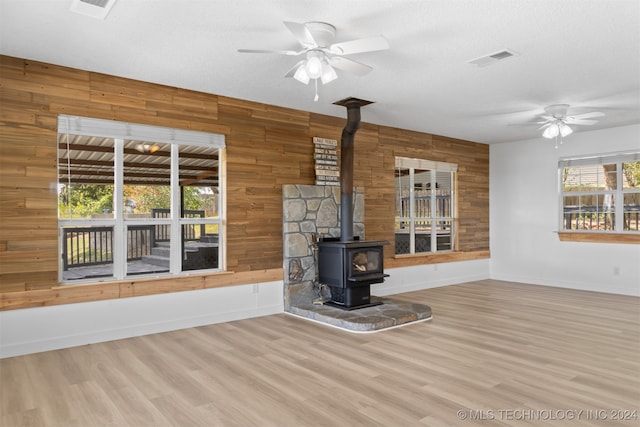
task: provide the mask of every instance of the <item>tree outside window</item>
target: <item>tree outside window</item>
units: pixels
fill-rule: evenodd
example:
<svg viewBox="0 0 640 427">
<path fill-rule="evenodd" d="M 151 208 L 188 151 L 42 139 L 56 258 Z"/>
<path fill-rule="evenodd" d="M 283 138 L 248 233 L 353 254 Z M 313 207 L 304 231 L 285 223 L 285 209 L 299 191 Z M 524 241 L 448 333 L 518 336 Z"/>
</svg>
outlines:
<svg viewBox="0 0 640 427">
<path fill-rule="evenodd" d="M 622 154 L 573 159 L 564 159 L 559 162 L 559 174 L 561 178 L 560 193 L 561 206 L 560 231 L 635 233 L 640 231 L 640 153 L 626 153 Z"/>
<path fill-rule="evenodd" d="M 59 174 L 58 193 L 61 260 L 61 281 L 120 279 L 136 275 L 178 274 L 184 271 L 221 269 L 221 230 L 222 216 L 220 210 L 220 151 L 224 146 L 224 138 L 219 135 L 94 119 L 60 116 L 59 123 L 58 166 Z"/>
</svg>

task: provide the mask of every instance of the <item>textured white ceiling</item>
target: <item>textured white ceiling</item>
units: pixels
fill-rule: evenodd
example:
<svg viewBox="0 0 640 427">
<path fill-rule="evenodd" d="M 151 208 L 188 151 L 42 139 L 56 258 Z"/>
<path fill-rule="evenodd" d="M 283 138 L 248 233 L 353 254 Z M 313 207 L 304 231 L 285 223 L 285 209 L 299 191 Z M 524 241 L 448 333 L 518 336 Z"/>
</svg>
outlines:
<svg viewBox="0 0 640 427">
<path fill-rule="evenodd" d="M 596 110 L 607 114 L 596 126 L 578 127 L 578 131 L 640 123 L 640 0 L 268 0 L 119 0 L 104 21 L 70 12 L 71 0 L 0 0 L 0 53 L 45 62 L 345 118 L 344 108 L 331 104 L 350 95 L 376 102 L 362 109 L 363 121 L 486 143 L 541 138 L 536 126 L 514 126 L 534 120 L 548 104 L 566 103 L 572 106 L 569 112 L 575 114 Z M 319 88 L 319 102 L 313 102 L 315 87 L 282 77 L 300 58 L 287 56 L 237 53 L 238 48 L 275 49 L 296 49 L 297 43 L 281 21 L 325 21 L 337 27 L 336 42 L 381 34 L 389 40 L 391 50 L 349 56 L 374 67 L 374 71 L 362 78 L 339 72 L 339 79 Z M 468 61 L 504 49 L 512 50 L 520 55 L 485 67 L 472 66 Z"/>
</svg>

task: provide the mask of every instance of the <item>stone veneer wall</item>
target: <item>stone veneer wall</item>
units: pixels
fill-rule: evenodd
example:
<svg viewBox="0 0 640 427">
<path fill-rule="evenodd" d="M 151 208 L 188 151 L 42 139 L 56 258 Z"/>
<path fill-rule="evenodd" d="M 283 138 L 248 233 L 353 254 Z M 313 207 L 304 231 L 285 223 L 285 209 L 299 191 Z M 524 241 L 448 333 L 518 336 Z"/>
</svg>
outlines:
<svg viewBox="0 0 640 427">
<path fill-rule="evenodd" d="M 320 297 L 316 276 L 316 257 L 317 249 L 316 242 L 322 237 L 340 237 L 340 186 L 283 185 L 283 250 L 284 284 L 284 306 L 286 311 L 292 306 L 307 305 Z M 354 224 L 353 229 L 354 235 L 364 241 L 364 192 L 356 187 L 354 191 Z"/>
</svg>

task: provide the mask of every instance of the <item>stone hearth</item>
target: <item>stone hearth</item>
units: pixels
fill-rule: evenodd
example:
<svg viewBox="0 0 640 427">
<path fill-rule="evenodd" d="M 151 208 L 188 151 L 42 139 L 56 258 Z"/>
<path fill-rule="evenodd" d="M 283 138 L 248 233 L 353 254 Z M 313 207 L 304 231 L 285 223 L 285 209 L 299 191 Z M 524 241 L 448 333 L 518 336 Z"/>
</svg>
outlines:
<svg viewBox="0 0 640 427">
<path fill-rule="evenodd" d="M 284 298 L 285 312 L 292 306 L 303 306 L 311 303 L 320 296 L 317 281 L 316 259 L 317 251 L 316 243 L 320 237 L 339 237 L 340 233 L 339 213 L 340 195 L 340 188 L 336 186 L 283 185 L 283 227 L 284 285 Z M 354 196 L 354 234 L 364 240 L 364 197 L 362 192 L 356 189 Z"/>
<path fill-rule="evenodd" d="M 319 305 L 291 306 L 288 312 L 294 315 L 353 332 L 373 332 L 431 319 L 432 315 L 430 307 L 426 305 L 410 303 L 389 298 L 372 297 L 372 301 L 379 301 L 383 304 L 350 311 L 344 310 L 326 305 Z"/>
<path fill-rule="evenodd" d="M 429 306 L 409 303 L 388 298 L 371 297 L 383 301 L 382 305 L 357 309 L 348 311 L 318 303 L 322 298 L 317 276 L 317 240 L 322 237 L 340 237 L 340 188 L 336 186 L 283 185 L 283 205 L 284 307 L 286 312 L 297 316 L 354 332 L 371 332 L 431 319 L 431 310 Z M 364 197 L 362 189 L 356 188 L 353 194 L 354 219 L 354 235 L 364 241 Z"/>
</svg>

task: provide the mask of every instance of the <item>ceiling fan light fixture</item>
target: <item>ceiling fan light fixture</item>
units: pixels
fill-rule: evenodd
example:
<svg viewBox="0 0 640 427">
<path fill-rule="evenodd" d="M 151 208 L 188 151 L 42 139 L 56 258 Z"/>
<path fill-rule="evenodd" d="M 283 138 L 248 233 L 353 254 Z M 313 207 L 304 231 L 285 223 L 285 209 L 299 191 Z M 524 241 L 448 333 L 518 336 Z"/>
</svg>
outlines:
<svg viewBox="0 0 640 427">
<path fill-rule="evenodd" d="M 297 69 L 293 77 L 298 81 L 306 85 L 310 82 L 310 77 L 306 69 L 306 63 L 302 63 Z"/>
<path fill-rule="evenodd" d="M 554 123 L 547 127 L 543 133 L 543 137 L 549 139 L 555 138 L 556 137 L 560 134 L 560 130 L 558 124 Z"/>
<path fill-rule="evenodd" d="M 136 144 L 135 149 L 141 153 L 146 154 L 152 154 L 159 150 L 160 148 L 157 144 L 140 143 Z"/>
<path fill-rule="evenodd" d="M 311 56 L 307 60 L 305 64 L 305 68 L 306 72 L 311 79 L 316 79 L 321 77 L 323 70 L 323 65 L 321 60 L 318 56 L 312 55 L 308 55 Z"/>
<path fill-rule="evenodd" d="M 313 51 L 308 53 L 307 58 L 298 65 L 293 76 L 295 79 L 304 84 L 308 84 L 312 80 L 320 79 L 324 85 L 338 78 L 338 76 L 335 70 L 321 52 Z"/>
<path fill-rule="evenodd" d="M 576 126 L 595 125 L 598 121 L 593 118 L 606 116 L 601 112 L 594 111 L 578 114 L 568 114 L 569 104 L 553 104 L 544 108 L 544 114 L 539 115 L 538 121 L 530 122 L 531 125 L 543 125 L 538 128 L 538 131 L 542 130 L 542 137 L 556 140 L 556 148 L 563 143 L 564 138 L 574 133 Z"/>
<path fill-rule="evenodd" d="M 573 129 L 561 120 L 557 120 L 551 124 L 545 129 L 543 133 L 543 137 L 550 139 L 560 136 L 563 138 L 573 133 Z"/>
<path fill-rule="evenodd" d="M 326 84 L 334 80 L 338 77 L 336 72 L 332 66 L 326 62 L 323 62 L 323 69 L 322 73 L 320 77 L 323 84 Z"/>
<path fill-rule="evenodd" d="M 558 125 L 560 134 L 563 137 L 565 137 L 573 133 L 573 131 L 571 127 L 563 123 Z"/>
<path fill-rule="evenodd" d="M 359 76 L 363 76 L 371 71 L 372 67 L 344 57 L 344 55 L 349 55 L 390 49 L 389 42 L 382 36 L 376 36 L 357 39 L 337 43 L 333 43 L 336 33 L 336 28 L 331 24 L 313 21 L 304 23 L 285 21 L 284 24 L 301 46 L 301 50 L 275 50 L 253 49 L 237 49 L 242 53 L 272 53 L 293 56 L 306 55 L 303 59 L 291 67 L 285 74 L 285 78 L 293 78 L 307 86 L 312 79 L 316 90 L 314 101 L 318 101 L 318 79 L 324 85 L 338 78 L 336 69 Z M 114 0 L 75 0 L 79 1 L 116 1 Z"/>
</svg>

